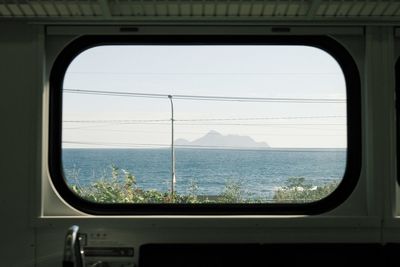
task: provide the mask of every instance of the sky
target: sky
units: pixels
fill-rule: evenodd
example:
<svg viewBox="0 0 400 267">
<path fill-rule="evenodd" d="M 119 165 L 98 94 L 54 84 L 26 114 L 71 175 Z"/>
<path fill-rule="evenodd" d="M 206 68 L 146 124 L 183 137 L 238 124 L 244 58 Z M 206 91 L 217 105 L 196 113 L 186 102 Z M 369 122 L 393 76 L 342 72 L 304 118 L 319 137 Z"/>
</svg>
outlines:
<svg viewBox="0 0 400 267">
<path fill-rule="evenodd" d="M 297 100 L 286 102 L 253 101 L 260 98 L 321 99 L 346 99 L 346 86 L 343 72 L 335 59 L 323 50 L 309 46 L 241 45 L 199 45 L 195 46 L 181 45 L 125 45 L 121 46 L 101 46 L 89 49 L 78 55 L 69 66 L 64 79 L 63 108 L 63 148 L 103 148 L 107 147 L 124 148 L 168 147 L 171 142 L 171 104 L 167 95 L 173 95 L 175 139 L 181 138 L 192 141 L 213 130 L 225 135 L 238 135 L 249 136 L 257 142 L 265 142 L 275 148 L 347 148 L 346 123 L 346 106 L 345 101 L 330 103 L 319 101 L 312 103 L 302 103 Z M 160 98 L 88 94 L 76 93 L 69 90 L 99 91 L 156 94 L 162 94 Z M 197 96 L 212 96 L 236 98 L 253 98 L 252 101 L 227 101 L 201 100 Z M 178 99 L 178 95 L 194 96 L 192 98 Z"/>
</svg>

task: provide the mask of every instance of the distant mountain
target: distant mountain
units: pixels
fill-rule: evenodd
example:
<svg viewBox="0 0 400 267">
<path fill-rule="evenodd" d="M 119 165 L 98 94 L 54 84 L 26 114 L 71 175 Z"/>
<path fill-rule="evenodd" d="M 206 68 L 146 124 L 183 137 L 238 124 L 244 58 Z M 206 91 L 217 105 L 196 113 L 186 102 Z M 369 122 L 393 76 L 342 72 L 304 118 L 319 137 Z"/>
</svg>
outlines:
<svg viewBox="0 0 400 267">
<path fill-rule="evenodd" d="M 210 148 L 216 147 L 219 148 L 238 148 L 243 149 L 248 148 L 267 149 L 271 147 L 265 142 L 258 142 L 254 141 L 251 137 L 247 136 L 235 135 L 222 135 L 216 131 L 212 130 L 202 137 L 193 141 L 189 141 L 185 139 L 178 139 L 174 141 L 177 146 L 192 146 Z"/>
</svg>

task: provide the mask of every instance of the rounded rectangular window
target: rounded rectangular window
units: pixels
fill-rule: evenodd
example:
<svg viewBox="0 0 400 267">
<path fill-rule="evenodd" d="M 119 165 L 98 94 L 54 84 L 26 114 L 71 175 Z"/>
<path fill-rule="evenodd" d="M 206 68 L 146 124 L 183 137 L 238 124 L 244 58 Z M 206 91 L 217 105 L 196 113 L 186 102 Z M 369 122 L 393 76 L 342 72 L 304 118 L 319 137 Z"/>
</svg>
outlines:
<svg viewBox="0 0 400 267">
<path fill-rule="evenodd" d="M 333 208 L 350 194 L 358 178 L 360 156 L 359 79 L 355 65 L 347 51 L 332 39 L 326 37 L 286 38 L 256 37 L 242 39 L 235 37 L 92 37 L 78 38 L 61 53 L 52 69 L 51 80 L 50 170 L 53 182 L 66 200 L 86 212 L 97 214 L 205 214 L 316 213 Z"/>
</svg>

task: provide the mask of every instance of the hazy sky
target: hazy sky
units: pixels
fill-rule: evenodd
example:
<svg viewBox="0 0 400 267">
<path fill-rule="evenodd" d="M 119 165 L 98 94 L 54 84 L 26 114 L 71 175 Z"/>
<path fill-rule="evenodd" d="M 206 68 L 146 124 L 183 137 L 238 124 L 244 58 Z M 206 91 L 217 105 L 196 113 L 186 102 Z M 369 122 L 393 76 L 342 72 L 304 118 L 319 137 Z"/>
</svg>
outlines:
<svg viewBox="0 0 400 267">
<path fill-rule="evenodd" d="M 64 89 L 69 89 L 175 95 L 276 98 L 346 99 L 346 89 L 343 73 L 335 59 L 325 52 L 317 48 L 302 46 L 173 46 L 161 45 L 147 46 L 101 46 L 87 50 L 75 58 L 67 70 L 64 82 Z M 175 139 L 184 138 L 191 141 L 204 135 L 211 130 L 215 130 L 225 135 L 232 134 L 251 136 L 256 142 L 266 142 L 272 147 L 310 148 L 327 147 L 347 148 L 346 125 L 346 103 L 250 102 L 224 101 L 207 101 L 196 99 L 174 99 L 175 117 Z M 171 106 L 168 98 L 147 98 L 78 94 L 65 91 L 63 97 L 63 147 L 149 147 L 168 146 L 171 141 Z"/>
</svg>

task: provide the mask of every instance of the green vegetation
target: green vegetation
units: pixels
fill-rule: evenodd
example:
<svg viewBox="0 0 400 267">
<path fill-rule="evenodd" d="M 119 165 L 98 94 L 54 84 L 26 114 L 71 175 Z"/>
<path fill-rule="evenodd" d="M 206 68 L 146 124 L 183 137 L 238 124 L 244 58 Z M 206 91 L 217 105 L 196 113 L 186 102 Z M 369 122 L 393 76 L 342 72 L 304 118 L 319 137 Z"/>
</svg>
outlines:
<svg viewBox="0 0 400 267">
<path fill-rule="evenodd" d="M 143 190 L 137 187 L 136 182 L 136 178 L 129 172 L 125 170 L 121 170 L 114 166 L 112 166 L 111 178 L 107 179 L 103 178 L 89 186 L 84 187 L 79 185 L 79 183 L 72 185 L 71 188 L 76 194 L 85 199 L 93 202 L 106 203 L 196 203 L 197 199 L 196 192 L 191 192 L 187 195 L 182 195 L 174 194 L 172 197 L 170 193 L 164 192 L 160 192 L 156 190 Z M 74 172 L 75 176 L 73 177 L 77 180 L 76 172 Z"/>
<path fill-rule="evenodd" d="M 246 193 L 243 189 L 243 185 L 239 182 L 227 182 L 223 191 L 217 196 L 199 196 L 197 182 L 191 181 L 187 194 L 175 194 L 171 196 L 170 192 L 160 192 L 156 190 L 144 190 L 137 187 L 136 178 L 128 171 L 112 166 L 111 178 L 103 178 L 89 186 L 80 186 L 77 177 L 79 172 L 73 171 L 72 174 L 75 179 L 76 183 L 71 186 L 72 191 L 81 197 L 92 202 L 105 203 L 189 203 L 187 204 L 204 203 L 270 203 L 271 199 L 254 198 L 248 197 Z M 299 177 L 293 177 L 288 179 L 286 185 L 276 190 L 272 201 L 276 203 L 302 203 L 311 202 L 322 199 L 331 193 L 337 187 L 338 183 L 334 182 L 326 185 L 317 187 L 310 184 L 305 183 L 305 178 Z"/>
<path fill-rule="evenodd" d="M 304 203 L 316 201 L 321 199 L 327 196 L 335 190 L 338 186 L 338 182 L 332 182 L 328 184 L 321 186 L 314 186 L 310 184 L 305 183 L 305 178 L 301 177 L 290 177 L 287 181 L 285 186 L 276 190 L 273 198 L 274 202 L 281 203 Z"/>
<path fill-rule="evenodd" d="M 240 203 L 249 202 L 252 200 L 246 200 L 244 197 L 245 193 L 240 182 L 236 182 L 234 181 L 232 182 L 227 182 L 223 191 L 218 197 L 216 201 L 216 202 L 221 203 Z"/>
</svg>

